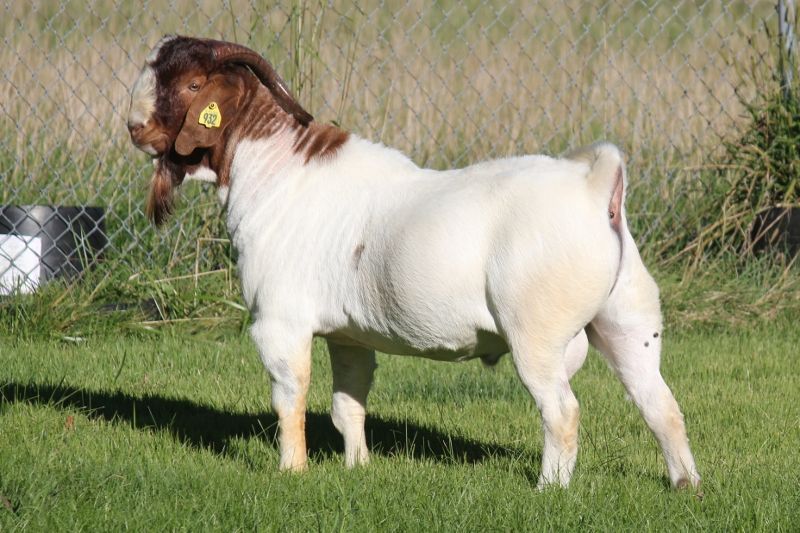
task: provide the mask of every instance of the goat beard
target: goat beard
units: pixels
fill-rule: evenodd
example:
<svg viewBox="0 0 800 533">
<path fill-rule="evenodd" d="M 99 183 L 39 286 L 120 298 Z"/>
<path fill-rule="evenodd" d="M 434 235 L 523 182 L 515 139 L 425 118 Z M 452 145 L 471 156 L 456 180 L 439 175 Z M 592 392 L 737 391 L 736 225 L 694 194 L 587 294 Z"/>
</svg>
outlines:
<svg viewBox="0 0 800 533">
<path fill-rule="evenodd" d="M 185 167 L 171 158 L 169 153 L 160 156 L 156 164 L 156 168 L 151 180 L 149 194 L 146 206 L 146 216 L 157 226 L 161 226 L 172 213 L 174 204 L 174 189 L 181 184 L 186 173 Z"/>
<path fill-rule="evenodd" d="M 157 226 L 161 226 L 172 213 L 175 199 L 175 189 L 181 185 L 188 172 L 195 172 L 201 166 L 209 167 L 208 154 L 206 150 L 196 150 L 188 156 L 180 156 L 173 149 L 159 157 L 156 163 L 156 168 L 151 180 L 149 194 L 146 206 L 146 216 Z"/>
</svg>

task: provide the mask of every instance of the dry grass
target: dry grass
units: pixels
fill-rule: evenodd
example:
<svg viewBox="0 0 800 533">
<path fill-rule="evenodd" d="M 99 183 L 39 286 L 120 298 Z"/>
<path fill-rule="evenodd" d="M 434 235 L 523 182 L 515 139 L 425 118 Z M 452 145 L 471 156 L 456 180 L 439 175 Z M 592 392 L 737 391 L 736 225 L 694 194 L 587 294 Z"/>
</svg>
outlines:
<svg viewBox="0 0 800 533">
<path fill-rule="evenodd" d="M 264 52 L 293 83 L 303 102 L 323 120 L 338 120 L 350 129 L 414 154 L 418 161 L 438 165 L 464 163 L 489 156 L 549 149 L 554 151 L 603 136 L 617 140 L 633 154 L 675 152 L 701 160 L 734 125 L 742 113 L 737 90 L 747 99 L 757 88 L 747 85 L 746 64 L 768 48 L 760 21 L 771 14 L 771 2 L 730 2 L 729 6 L 673 7 L 671 1 L 653 2 L 654 8 L 613 3 L 601 9 L 574 0 L 549 7 L 547 2 L 428 2 L 421 0 L 357 7 L 348 2 L 296 2 L 261 10 L 246 2 L 233 2 L 230 10 L 208 0 L 178 0 L 169 8 L 153 5 L 141 8 L 131 2 L 98 2 L 88 8 L 84 2 L 66 1 L 36 8 L 20 2 L 8 2 L 2 24 L 9 44 L 0 51 L 6 75 L 0 83 L 3 121 L 16 125 L 4 136 L 5 147 L 18 161 L 29 162 L 36 151 L 47 152 L 65 144 L 76 151 L 113 146 L 132 159 L 123 127 L 129 88 L 149 48 L 163 33 L 176 32 L 238 40 Z"/>
<path fill-rule="evenodd" d="M 660 264 L 681 273 L 688 281 L 678 283 L 675 294 L 699 294 L 691 282 L 705 267 L 709 256 L 704 237 L 718 230 L 707 222 L 723 205 L 717 194 L 731 184 L 716 167 L 724 139 L 735 139 L 747 117 L 742 103 L 761 94 L 774 64 L 763 23 L 775 24 L 773 2 L 735 0 L 705 3 L 658 1 L 566 2 L 443 1 L 407 0 L 361 3 L 315 0 L 284 1 L 265 9 L 247 1 L 178 0 L 141 5 L 127 0 L 86 2 L 66 0 L 38 5 L 4 0 L 0 87 L 0 174 L 4 179 L 0 203 L 97 203 L 108 206 L 107 226 L 115 249 L 150 281 L 219 269 L 230 250 L 198 252 L 199 241 L 224 235 L 215 201 L 196 185 L 184 187 L 184 207 L 167 233 L 154 233 L 142 216 L 143 193 L 151 170 L 146 157 L 131 148 L 124 125 L 130 87 L 152 45 L 165 33 L 191 34 L 239 41 L 265 54 L 290 83 L 301 101 L 320 121 L 335 121 L 349 130 L 408 152 L 419 164 L 441 167 L 464 164 L 490 157 L 545 151 L 554 153 L 602 138 L 617 142 L 628 153 L 631 184 L 628 217 L 649 264 Z M 718 212 L 719 227 L 735 227 L 741 212 Z M 676 299 L 675 315 L 691 320 Z M 184 315 L 167 313 L 170 320 Z"/>
</svg>

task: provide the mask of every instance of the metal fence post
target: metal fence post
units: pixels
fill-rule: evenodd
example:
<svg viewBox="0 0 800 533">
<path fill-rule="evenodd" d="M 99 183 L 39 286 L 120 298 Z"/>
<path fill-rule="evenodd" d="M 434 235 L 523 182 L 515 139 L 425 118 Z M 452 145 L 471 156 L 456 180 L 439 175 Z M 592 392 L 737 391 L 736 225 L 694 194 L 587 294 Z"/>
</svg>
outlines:
<svg viewBox="0 0 800 533">
<path fill-rule="evenodd" d="M 781 86 L 784 98 L 788 100 L 793 96 L 793 89 L 795 69 L 795 37 L 794 28 L 796 20 L 796 13 L 794 0 L 778 0 L 776 8 L 778 13 L 779 21 L 779 65 L 781 77 Z"/>
</svg>

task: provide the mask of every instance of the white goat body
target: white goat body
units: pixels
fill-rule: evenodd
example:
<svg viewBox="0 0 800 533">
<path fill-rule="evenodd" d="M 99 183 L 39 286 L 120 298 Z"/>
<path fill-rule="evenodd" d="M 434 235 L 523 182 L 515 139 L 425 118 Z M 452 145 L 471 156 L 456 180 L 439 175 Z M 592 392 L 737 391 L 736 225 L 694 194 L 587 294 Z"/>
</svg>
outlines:
<svg viewBox="0 0 800 533">
<path fill-rule="evenodd" d="M 236 149 L 227 199 L 228 229 L 237 249 L 244 296 L 256 319 L 252 331 L 273 380 L 274 408 L 288 419 L 303 401 L 294 391 L 305 389 L 310 368 L 306 343 L 313 333 L 329 338 L 335 375 L 350 374 L 335 382 L 333 417 L 344 437 L 348 465 L 366 460 L 363 418 L 374 361 L 374 350 L 448 360 L 482 356 L 490 359 L 511 349 L 517 370 L 544 413 L 546 440 L 540 484 L 568 482 L 576 457 L 577 404 L 567 382 L 587 354 L 582 328 L 590 323 L 594 344 L 604 349 L 664 447 L 673 484 L 699 483 L 678 407 L 658 372 L 661 323 L 657 288 L 642 263 L 625 223 L 617 234 L 609 225 L 609 204 L 623 164 L 618 150 L 611 145 L 597 145 L 568 159 L 531 156 L 493 161 L 444 172 L 421 169 L 400 153 L 353 136 L 332 159 L 304 164 L 301 157 L 289 155 L 290 134 L 240 142 Z M 306 456 L 301 434 L 292 440 L 289 426 L 282 444 L 282 467 L 303 468 Z M 288 338 L 302 344 L 276 351 Z"/>
<path fill-rule="evenodd" d="M 550 317 L 565 315 L 561 325 L 564 345 L 593 318 L 610 291 L 620 264 L 619 239 L 609 227 L 607 209 L 613 183 L 609 183 L 607 195 L 592 194 L 587 163 L 534 156 L 496 161 L 444 172 L 420 169 L 398 152 L 352 137 L 332 160 L 304 164 L 300 157 L 284 160 L 276 172 L 269 167 L 287 151 L 278 135 L 270 139 L 241 142 L 236 149 L 227 203 L 228 229 L 240 256 L 239 264 L 245 300 L 260 321 L 294 323 L 341 343 L 374 348 L 389 353 L 416 355 L 448 360 L 508 352 L 500 325 L 510 325 L 516 313 L 538 307 Z M 602 157 L 620 163 L 618 151 L 610 146 L 597 148 Z"/>
<path fill-rule="evenodd" d="M 228 229 L 237 251 L 244 298 L 255 318 L 251 331 L 272 381 L 272 404 L 279 417 L 281 468 L 294 470 L 306 468 L 305 407 L 311 367 L 311 341 L 315 334 L 328 339 L 333 375 L 332 419 L 344 437 L 346 462 L 349 466 L 367 461 L 364 421 L 377 350 L 447 360 L 481 357 L 490 363 L 509 350 L 519 375 L 541 410 L 545 437 L 540 484 L 568 484 L 577 456 L 578 405 L 568 381 L 585 359 L 588 339 L 603 352 L 661 445 L 673 486 L 699 485 L 700 479 L 689 446 L 680 409 L 660 374 L 661 322 L 658 288 L 644 266 L 627 227 L 624 210 L 625 170 L 618 148 L 600 143 L 561 159 L 539 156 L 509 158 L 449 171 L 422 170 L 401 153 L 317 123 L 297 103 L 269 64 L 249 49 L 229 43 L 170 36 L 158 43 L 135 86 L 128 125 L 135 145 L 161 157 L 150 193 L 156 222 L 169 213 L 171 188 L 185 178 L 216 179 L 227 214 Z M 226 120 L 225 128 L 205 129 L 198 125 L 198 112 L 217 100 Z M 253 74 L 227 62 L 248 64 L 263 85 L 254 90 Z M 175 87 L 154 87 L 164 79 Z"/>
</svg>

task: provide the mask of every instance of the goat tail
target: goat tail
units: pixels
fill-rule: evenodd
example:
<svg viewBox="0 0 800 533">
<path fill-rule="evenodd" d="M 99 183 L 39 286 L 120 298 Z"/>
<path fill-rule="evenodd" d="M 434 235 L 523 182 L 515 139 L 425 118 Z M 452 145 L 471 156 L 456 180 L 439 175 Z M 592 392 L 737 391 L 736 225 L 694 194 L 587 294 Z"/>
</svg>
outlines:
<svg viewBox="0 0 800 533">
<path fill-rule="evenodd" d="M 571 152 L 565 158 L 588 164 L 589 170 L 587 177 L 588 184 L 597 196 L 608 200 L 608 213 L 611 224 L 615 230 L 620 231 L 624 215 L 624 200 L 627 187 L 625 167 L 621 151 L 615 145 L 605 142 L 599 142 Z"/>
</svg>

